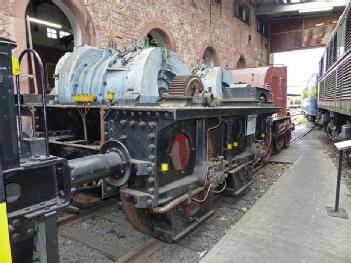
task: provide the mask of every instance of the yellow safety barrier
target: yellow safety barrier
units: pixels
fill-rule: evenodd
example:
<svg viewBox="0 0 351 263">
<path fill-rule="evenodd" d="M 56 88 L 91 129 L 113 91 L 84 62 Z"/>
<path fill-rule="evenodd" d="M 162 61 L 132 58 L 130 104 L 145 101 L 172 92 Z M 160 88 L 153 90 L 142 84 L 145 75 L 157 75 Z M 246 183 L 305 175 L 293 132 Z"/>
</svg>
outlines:
<svg viewBox="0 0 351 263">
<path fill-rule="evenodd" d="M 0 204 L 0 263 L 11 263 L 12 261 L 11 250 L 9 238 L 8 225 L 7 213 L 6 204 L 5 202 L 1 203 Z"/>
</svg>

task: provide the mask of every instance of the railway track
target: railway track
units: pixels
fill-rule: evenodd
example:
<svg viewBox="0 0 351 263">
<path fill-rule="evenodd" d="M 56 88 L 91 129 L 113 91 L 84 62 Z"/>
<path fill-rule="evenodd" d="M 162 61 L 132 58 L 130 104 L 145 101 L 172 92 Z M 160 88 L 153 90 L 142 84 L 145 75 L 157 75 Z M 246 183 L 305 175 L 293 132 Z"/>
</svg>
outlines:
<svg viewBox="0 0 351 263">
<path fill-rule="evenodd" d="M 129 226 L 127 220 L 119 215 L 111 215 L 111 208 L 118 207 L 119 199 L 117 198 L 112 198 L 101 201 L 93 207 L 79 210 L 79 213 L 64 213 L 59 215 L 58 220 L 58 226 L 60 237 L 64 237 L 83 244 L 91 249 L 95 250 L 110 260 L 109 262 L 121 263 L 136 262 L 142 262 L 143 257 L 152 253 L 160 247 L 163 243 L 160 241 L 148 236 L 145 238 L 145 235 L 140 234 L 140 239 L 147 239 L 134 246 L 130 244 L 131 249 L 126 249 L 117 245 L 113 245 L 109 247 L 101 243 L 101 240 L 92 236 L 88 227 L 85 231 L 77 228 L 76 226 L 83 225 L 88 221 L 94 220 L 94 218 L 105 219 L 109 220 L 109 223 L 115 224 L 115 223 Z"/>
<path fill-rule="evenodd" d="M 300 129 L 298 125 L 297 127 L 296 125 L 295 130 L 292 135 L 292 140 L 291 138 L 290 144 L 292 144 L 296 142 L 305 136 L 310 132 L 313 130 L 313 126 L 312 128 L 302 127 Z"/>
</svg>

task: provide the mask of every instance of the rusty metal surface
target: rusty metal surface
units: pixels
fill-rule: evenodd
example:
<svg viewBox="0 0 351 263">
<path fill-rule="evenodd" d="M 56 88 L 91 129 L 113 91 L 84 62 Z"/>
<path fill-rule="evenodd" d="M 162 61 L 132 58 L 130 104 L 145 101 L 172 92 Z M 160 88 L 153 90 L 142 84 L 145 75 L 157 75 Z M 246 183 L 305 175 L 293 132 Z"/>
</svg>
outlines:
<svg viewBox="0 0 351 263">
<path fill-rule="evenodd" d="M 126 197 L 122 194 L 121 193 L 121 198 L 123 209 L 128 220 L 131 225 L 137 230 L 142 233 L 147 234 L 151 234 L 151 230 L 143 220 L 143 219 L 138 213 L 137 209 L 133 203 L 126 199 Z"/>
<path fill-rule="evenodd" d="M 171 81 L 170 86 L 168 93 L 172 96 L 194 96 L 195 94 L 199 95 L 198 94 L 203 91 L 203 86 L 201 81 L 198 76 L 190 75 L 188 76 L 177 76 Z"/>
<path fill-rule="evenodd" d="M 231 70 L 235 78 L 235 81 L 249 84 L 255 87 L 265 88 L 270 90 L 273 103 L 274 101 L 275 106 L 283 108 L 283 110 L 277 114 L 280 116 L 285 116 L 287 107 L 287 66 L 269 66 L 267 67 L 250 68 L 235 70 Z"/>
</svg>

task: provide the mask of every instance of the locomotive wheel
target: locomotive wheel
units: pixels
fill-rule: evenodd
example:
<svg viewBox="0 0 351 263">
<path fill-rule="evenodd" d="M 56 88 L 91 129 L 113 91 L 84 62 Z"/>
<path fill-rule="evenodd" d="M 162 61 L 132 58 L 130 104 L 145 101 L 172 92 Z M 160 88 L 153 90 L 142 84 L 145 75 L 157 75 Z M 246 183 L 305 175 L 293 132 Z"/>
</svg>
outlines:
<svg viewBox="0 0 351 263">
<path fill-rule="evenodd" d="M 285 137 L 286 136 L 278 136 L 275 143 L 276 148 L 276 152 L 280 152 L 284 145 Z"/>
<path fill-rule="evenodd" d="M 264 141 L 265 147 L 265 151 L 264 155 L 263 160 L 265 163 L 268 162 L 273 152 L 272 140 L 271 136 L 266 136 Z"/>
<path fill-rule="evenodd" d="M 285 134 L 284 139 L 284 148 L 288 148 L 290 145 L 291 136 L 291 132 L 290 130 Z"/>
<path fill-rule="evenodd" d="M 128 221 L 136 230 L 142 233 L 149 235 L 151 234 L 151 230 L 149 226 L 146 222 L 147 221 L 148 215 L 145 209 L 139 209 L 135 207 L 134 203 L 133 203 L 127 199 L 129 198 L 127 197 L 122 194 L 121 193 L 120 199 L 121 197 L 122 206 Z"/>
</svg>

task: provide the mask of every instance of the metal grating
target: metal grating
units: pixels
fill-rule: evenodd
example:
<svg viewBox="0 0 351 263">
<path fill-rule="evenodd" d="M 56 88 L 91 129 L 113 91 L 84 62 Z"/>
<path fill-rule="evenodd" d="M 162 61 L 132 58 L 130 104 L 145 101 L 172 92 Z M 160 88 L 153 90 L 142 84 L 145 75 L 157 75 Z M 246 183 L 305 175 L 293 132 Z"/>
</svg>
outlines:
<svg viewBox="0 0 351 263">
<path fill-rule="evenodd" d="M 329 96 L 329 100 L 335 100 L 336 90 L 336 70 L 335 70 L 331 72 L 330 77 L 330 85 Z"/>
<path fill-rule="evenodd" d="M 342 80 L 343 86 L 342 95 L 342 99 L 351 99 L 351 57 L 349 56 L 343 64 L 343 76 Z"/>
<path fill-rule="evenodd" d="M 348 13 L 346 19 L 346 23 L 345 40 L 345 51 L 347 51 L 351 49 L 351 8 L 349 8 Z"/>
<path fill-rule="evenodd" d="M 342 98 L 342 94 L 343 80 L 343 66 L 345 65 L 341 65 L 341 66 L 337 68 L 336 79 L 336 89 L 335 100 L 336 98 L 338 100 Z"/>
<path fill-rule="evenodd" d="M 320 81 L 319 84 L 319 98 L 320 100 L 324 100 L 326 99 L 325 92 L 325 81 L 324 79 Z"/>
</svg>

